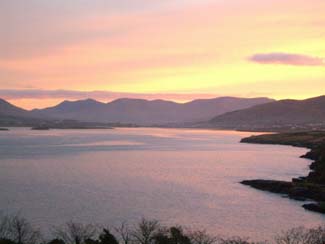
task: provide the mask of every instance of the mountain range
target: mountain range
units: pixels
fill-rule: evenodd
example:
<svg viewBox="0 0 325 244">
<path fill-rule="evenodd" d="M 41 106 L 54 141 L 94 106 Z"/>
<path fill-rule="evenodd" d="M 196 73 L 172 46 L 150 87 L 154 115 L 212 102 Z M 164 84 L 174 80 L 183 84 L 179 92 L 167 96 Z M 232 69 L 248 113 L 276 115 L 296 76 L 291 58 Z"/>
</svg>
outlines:
<svg viewBox="0 0 325 244">
<path fill-rule="evenodd" d="M 88 122 L 111 123 L 124 123 L 142 125 L 162 125 L 169 124 L 190 123 L 208 120 L 215 116 L 231 111 L 248 108 L 260 104 L 268 103 L 275 100 L 267 98 L 247 98 L 221 97 L 212 99 L 200 99 L 185 103 L 178 103 L 170 101 L 160 100 L 127 99 L 129 98 L 118 99 L 108 103 L 104 103 L 91 99 L 72 101 L 64 101 L 56 106 L 43 109 L 36 109 L 29 111 L 19 108 L 2 99 L 0 101 L 0 116 L 20 117 L 31 118 L 73 120 Z"/>
<path fill-rule="evenodd" d="M 75 101 L 64 101 L 56 106 L 44 109 L 30 111 L 36 117 L 49 117 L 64 119 L 71 119 L 88 122 L 115 123 L 130 123 L 140 125 L 157 125 L 183 123 L 192 122 L 205 121 L 210 119 L 215 116 L 231 111 L 248 108 L 256 105 L 275 101 L 267 98 L 247 98 L 221 97 L 220 98 L 195 100 L 187 103 L 178 103 L 170 101 L 160 100 L 127 99 L 129 98 L 118 99 L 108 103 L 104 103 L 91 99 Z"/>
<path fill-rule="evenodd" d="M 0 98 L 0 125 L 13 126 L 33 125 L 39 123 L 57 123 L 60 121 L 72 120 L 87 123 L 86 126 L 90 123 L 113 124 L 123 124 L 143 126 L 197 127 L 224 129 L 255 130 L 274 131 L 293 129 L 325 128 L 325 96 L 312 98 L 303 100 L 283 100 L 277 101 L 267 98 L 246 98 L 222 97 L 211 99 L 200 99 L 185 103 L 178 103 L 170 101 L 160 100 L 127 99 L 129 98 L 118 99 L 108 103 L 105 103 L 90 99 L 75 101 L 65 101 L 53 107 L 43 109 L 25 110 L 15 106 Z"/>
</svg>

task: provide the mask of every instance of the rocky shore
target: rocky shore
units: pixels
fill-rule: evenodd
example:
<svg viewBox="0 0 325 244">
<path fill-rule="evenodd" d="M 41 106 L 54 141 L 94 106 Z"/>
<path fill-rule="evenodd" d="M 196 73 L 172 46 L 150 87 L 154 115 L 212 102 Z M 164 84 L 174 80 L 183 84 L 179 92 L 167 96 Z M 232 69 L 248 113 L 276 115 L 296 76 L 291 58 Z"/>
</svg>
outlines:
<svg viewBox="0 0 325 244">
<path fill-rule="evenodd" d="M 313 131 L 309 132 L 283 133 L 254 136 L 242 139 L 242 143 L 272 144 L 289 145 L 312 149 L 305 155 L 301 156 L 301 157 L 310 159 L 315 161 L 310 166 L 310 171 L 308 175 L 293 179 L 289 181 L 265 180 L 261 179 L 251 180 L 245 180 L 240 183 L 251 186 L 256 189 L 285 195 L 292 199 L 303 201 L 310 200 L 314 201 L 314 203 L 303 204 L 302 207 L 308 210 L 321 213 L 325 213 L 325 131 Z"/>
</svg>

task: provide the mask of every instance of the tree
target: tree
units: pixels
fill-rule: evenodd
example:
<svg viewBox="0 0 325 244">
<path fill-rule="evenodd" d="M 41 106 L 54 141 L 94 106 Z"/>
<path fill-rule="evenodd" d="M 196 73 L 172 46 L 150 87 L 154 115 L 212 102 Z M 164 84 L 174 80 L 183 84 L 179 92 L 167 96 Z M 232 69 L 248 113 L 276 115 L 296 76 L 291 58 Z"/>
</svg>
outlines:
<svg viewBox="0 0 325 244">
<path fill-rule="evenodd" d="M 85 244 L 99 244 L 99 241 L 97 240 L 90 239 L 86 239 L 85 242 Z"/>
<path fill-rule="evenodd" d="M 211 235 L 206 232 L 206 230 L 197 230 L 199 231 L 194 231 L 189 234 L 190 238 L 192 244 L 213 244 L 217 242 L 217 238 L 216 237 Z"/>
<path fill-rule="evenodd" d="M 319 227 L 314 229 L 310 229 L 308 232 L 309 239 L 310 243 L 320 244 L 324 244 L 325 242 L 325 226 L 321 227 Z"/>
<path fill-rule="evenodd" d="M 313 229 L 307 229 L 303 227 L 297 227 L 299 228 L 294 228 L 285 232 L 282 233 L 282 234 L 275 237 L 275 240 L 277 244 L 323 244 L 325 243 L 325 227 L 320 227 Z"/>
<path fill-rule="evenodd" d="M 5 216 L 1 215 L 0 218 L 0 239 L 3 240 L 7 238 L 9 234 L 9 225 L 8 216 Z"/>
<path fill-rule="evenodd" d="M 89 244 L 89 240 L 90 240 L 96 235 L 97 231 L 96 227 L 92 225 L 85 225 L 80 223 L 68 222 L 64 227 L 60 228 L 56 228 L 54 231 L 54 235 L 59 238 L 63 240 L 65 243 L 70 244 L 87 244 L 86 242 L 87 240 Z"/>
<path fill-rule="evenodd" d="M 140 244 L 152 244 L 153 241 L 155 236 L 158 232 L 160 228 L 160 225 L 158 221 L 156 220 L 147 220 L 143 218 L 141 220 L 135 228 L 135 229 L 131 234 L 134 242 Z"/>
<path fill-rule="evenodd" d="M 40 233 L 39 231 L 34 229 L 28 221 L 24 218 L 18 214 L 13 216 L 9 216 L 7 220 L 8 222 L 8 239 L 9 239 L 18 244 L 35 244 L 39 242 L 40 240 Z"/>
<path fill-rule="evenodd" d="M 183 229 L 180 227 L 171 227 L 169 231 L 170 233 L 172 244 L 191 244 L 191 242 L 190 238 L 183 233 Z"/>
<path fill-rule="evenodd" d="M 100 234 L 99 239 L 99 243 L 102 244 L 119 244 L 117 240 L 114 235 L 111 234 L 109 230 L 104 228 L 102 234 Z"/>
<path fill-rule="evenodd" d="M 191 244 L 190 238 L 186 235 L 184 233 L 182 228 L 178 226 L 179 227 L 172 227 L 168 229 L 160 229 L 160 231 L 156 234 L 154 238 L 155 240 L 155 244 Z"/>
<path fill-rule="evenodd" d="M 131 236 L 129 228 L 126 222 L 123 222 L 120 226 L 115 228 L 115 231 L 119 236 L 122 243 L 123 244 L 129 244 L 131 241 Z"/>
<path fill-rule="evenodd" d="M 0 242 L 0 244 L 17 244 L 11 240 L 7 239 L 2 239 L 1 237 Z"/>
<path fill-rule="evenodd" d="M 255 244 L 253 243 L 248 241 L 248 238 L 234 237 L 230 238 L 224 239 L 219 239 L 217 243 L 224 244 Z"/>
<path fill-rule="evenodd" d="M 47 243 L 50 244 L 65 244 L 65 242 L 63 240 L 59 239 L 54 239 L 49 242 Z"/>
</svg>

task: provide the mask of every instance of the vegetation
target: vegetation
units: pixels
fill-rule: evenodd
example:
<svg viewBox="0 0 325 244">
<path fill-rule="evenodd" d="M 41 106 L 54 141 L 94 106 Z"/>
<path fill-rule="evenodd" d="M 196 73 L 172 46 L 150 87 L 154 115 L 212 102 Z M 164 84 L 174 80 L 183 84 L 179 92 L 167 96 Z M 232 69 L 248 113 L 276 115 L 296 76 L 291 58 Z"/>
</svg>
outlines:
<svg viewBox="0 0 325 244">
<path fill-rule="evenodd" d="M 274 244 L 321 244 L 325 243 L 325 227 L 321 227 L 309 229 L 302 227 L 292 229 L 275 236 L 272 241 L 252 242 L 247 238 L 236 237 L 226 238 L 212 235 L 203 230 L 192 231 L 186 230 L 180 226 L 165 227 L 159 221 L 143 219 L 131 228 L 125 222 L 116 228 L 99 227 L 94 225 L 69 222 L 62 226 L 53 228 L 52 235 L 52 239 L 48 240 L 42 236 L 39 230 L 34 228 L 27 220 L 19 215 L 0 216 L 0 244 Z"/>
</svg>

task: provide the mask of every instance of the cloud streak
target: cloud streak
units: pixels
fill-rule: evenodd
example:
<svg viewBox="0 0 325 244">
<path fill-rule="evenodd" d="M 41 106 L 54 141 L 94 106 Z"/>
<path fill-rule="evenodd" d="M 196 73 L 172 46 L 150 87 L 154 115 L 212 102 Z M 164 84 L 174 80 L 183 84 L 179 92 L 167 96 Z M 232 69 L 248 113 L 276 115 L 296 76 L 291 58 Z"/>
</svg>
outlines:
<svg viewBox="0 0 325 244">
<path fill-rule="evenodd" d="M 73 100 L 84 99 L 90 98 L 108 102 L 120 98 L 134 98 L 154 100 L 155 99 L 161 99 L 181 101 L 187 101 L 199 98 L 213 98 L 218 96 L 215 94 L 208 94 L 204 93 L 200 94 L 184 93 L 132 93 L 122 92 L 100 91 L 87 91 L 65 90 L 53 90 L 31 89 L 0 89 L 0 98 L 9 100 L 30 99 L 69 99 Z"/>
<path fill-rule="evenodd" d="M 262 64 L 280 64 L 298 66 L 325 66 L 325 59 L 306 55 L 298 54 L 283 53 L 279 52 L 273 52 L 275 53 L 270 53 L 256 54 L 250 57 L 249 58 L 250 61 Z"/>
</svg>

